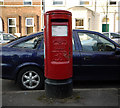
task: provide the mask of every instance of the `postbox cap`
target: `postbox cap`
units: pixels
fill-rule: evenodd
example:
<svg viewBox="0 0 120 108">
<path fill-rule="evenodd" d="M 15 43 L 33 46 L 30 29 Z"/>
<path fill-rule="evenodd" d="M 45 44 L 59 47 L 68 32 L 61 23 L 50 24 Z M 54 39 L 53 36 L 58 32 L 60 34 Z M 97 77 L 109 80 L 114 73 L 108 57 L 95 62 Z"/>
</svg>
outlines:
<svg viewBox="0 0 120 108">
<path fill-rule="evenodd" d="M 63 14 L 72 15 L 72 13 L 68 11 L 64 10 L 50 10 L 52 11 L 47 11 L 46 14 Z"/>
</svg>

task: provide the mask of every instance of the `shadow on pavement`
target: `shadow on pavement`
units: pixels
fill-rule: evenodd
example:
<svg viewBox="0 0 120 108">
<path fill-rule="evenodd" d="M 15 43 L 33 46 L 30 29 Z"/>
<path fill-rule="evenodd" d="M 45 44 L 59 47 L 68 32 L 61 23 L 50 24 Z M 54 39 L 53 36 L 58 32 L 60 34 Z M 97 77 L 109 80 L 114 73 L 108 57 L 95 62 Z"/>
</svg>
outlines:
<svg viewBox="0 0 120 108">
<path fill-rule="evenodd" d="M 75 81 L 73 82 L 73 86 L 74 88 L 78 88 L 83 89 L 81 88 L 85 89 L 83 88 L 90 88 L 88 89 L 92 88 L 90 89 L 94 88 L 92 89 L 99 88 L 120 88 L 120 81 Z"/>
</svg>

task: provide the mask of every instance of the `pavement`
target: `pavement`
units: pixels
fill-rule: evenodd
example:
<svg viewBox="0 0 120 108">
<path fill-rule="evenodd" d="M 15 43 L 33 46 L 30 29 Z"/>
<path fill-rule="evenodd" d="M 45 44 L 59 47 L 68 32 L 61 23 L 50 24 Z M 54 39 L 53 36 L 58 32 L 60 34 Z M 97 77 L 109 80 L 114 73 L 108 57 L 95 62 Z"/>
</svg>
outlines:
<svg viewBox="0 0 120 108">
<path fill-rule="evenodd" d="M 5 80 L 3 85 L 2 96 L 2 106 L 12 106 L 11 108 L 14 106 L 22 106 L 20 107 L 27 106 L 43 106 L 78 106 L 109 106 L 113 107 L 120 108 L 120 88 L 116 87 L 112 88 L 79 88 L 75 88 L 74 87 L 72 96 L 67 98 L 61 99 L 47 98 L 45 92 L 45 90 L 41 90 L 23 91 L 21 90 L 17 87 L 16 87 L 14 83 L 10 81 L 11 82 L 9 82 Z M 11 89 L 8 89 L 9 88 Z"/>
<path fill-rule="evenodd" d="M 114 106 L 118 107 L 120 102 L 120 94 L 119 89 L 112 88 L 110 89 L 92 89 L 94 90 L 88 89 L 73 89 L 73 95 L 70 97 L 62 99 L 59 99 L 47 98 L 45 94 L 45 90 L 29 91 L 15 92 L 3 93 L 2 101 L 3 106 Z"/>
</svg>

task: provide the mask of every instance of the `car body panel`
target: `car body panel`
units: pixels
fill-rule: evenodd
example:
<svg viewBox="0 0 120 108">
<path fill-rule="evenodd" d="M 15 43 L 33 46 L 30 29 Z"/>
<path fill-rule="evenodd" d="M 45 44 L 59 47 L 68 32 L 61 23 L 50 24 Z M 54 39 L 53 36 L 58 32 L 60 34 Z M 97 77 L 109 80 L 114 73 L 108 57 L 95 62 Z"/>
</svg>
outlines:
<svg viewBox="0 0 120 108">
<path fill-rule="evenodd" d="M 118 64 L 118 62 L 120 63 L 120 55 L 116 55 L 114 51 L 107 51 L 101 52 L 103 51 L 99 52 L 98 51 L 90 52 L 92 51 L 86 52 L 82 51 L 81 42 L 79 38 L 77 41 L 80 46 L 79 49 L 80 47 L 79 51 L 80 51 L 78 55 L 80 55 L 79 58 L 76 58 L 80 61 L 79 63 L 79 67 L 77 69 L 78 71 L 73 74 L 77 74 L 74 76 L 79 78 L 77 79 L 90 80 L 111 80 L 109 79 L 113 80 L 117 79 L 119 80 L 120 76 L 119 78 L 120 64 Z M 97 32 L 84 30 L 75 30 L 77 36 L 77 32 L 84 33 L 89 33 L 96 34 L 106 39 L 111 42 L 117 46 L 120 46 L 108 38 L 101 34 Z M 109 77 L 105 77 L 108 75 L 109 75 Z M 103 71 L 104 70 L 106 71 Z"/>
</svg>

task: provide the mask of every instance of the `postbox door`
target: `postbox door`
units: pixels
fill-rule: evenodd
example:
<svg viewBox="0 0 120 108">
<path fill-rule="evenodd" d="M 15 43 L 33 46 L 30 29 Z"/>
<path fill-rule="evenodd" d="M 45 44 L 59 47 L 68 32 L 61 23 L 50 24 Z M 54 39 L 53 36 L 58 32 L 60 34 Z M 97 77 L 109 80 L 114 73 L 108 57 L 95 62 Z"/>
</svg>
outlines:
<svg viewBox="0 0 120 108">
<path fill-rule="evenodd" d="M 50 32 L 51 36 L 49 38 L 49 49 L 48 53 L 49 51 L 48 57 L 49 55 L 48 64 L 48 69 L 50 70 L 48 70 L 50 75 L 47 76 L 49 77 L 59 79 L 64 79 L 68 77 L 68 79 L 71 75 L 72 77 L 72 73 L 71 70 L 73 69 L 69 69 L 72 67 L 72 47 L 71 42 L 72 44 L 71 40 L 72 42 L 72 36 L 68 36 L 70 35 L 69 33 L 70 29 L 69 31 L 69 26 L 68 22 L 59 23 L 57 22 L 52 22 L 51 25 L 51 34 Z"/>
<path fill-rule="evenodd" d="M 68 34 L 68 23 L 61 23 L 63 24 L 59 23 L 61 24 L 57 23 L 52 23 L 52 28 L 51 32 L 52 30 L 51 41 L 52 39 L 51 44 L 51 54 L 52 56 L 51 63 L 65 63 L 69 62 L 71 57 L 70 58 L 71 54 L 70 56 L 71 50 L 70 52 L 70 47 L 69 43 L 70 45 Z"/>
</svg>

